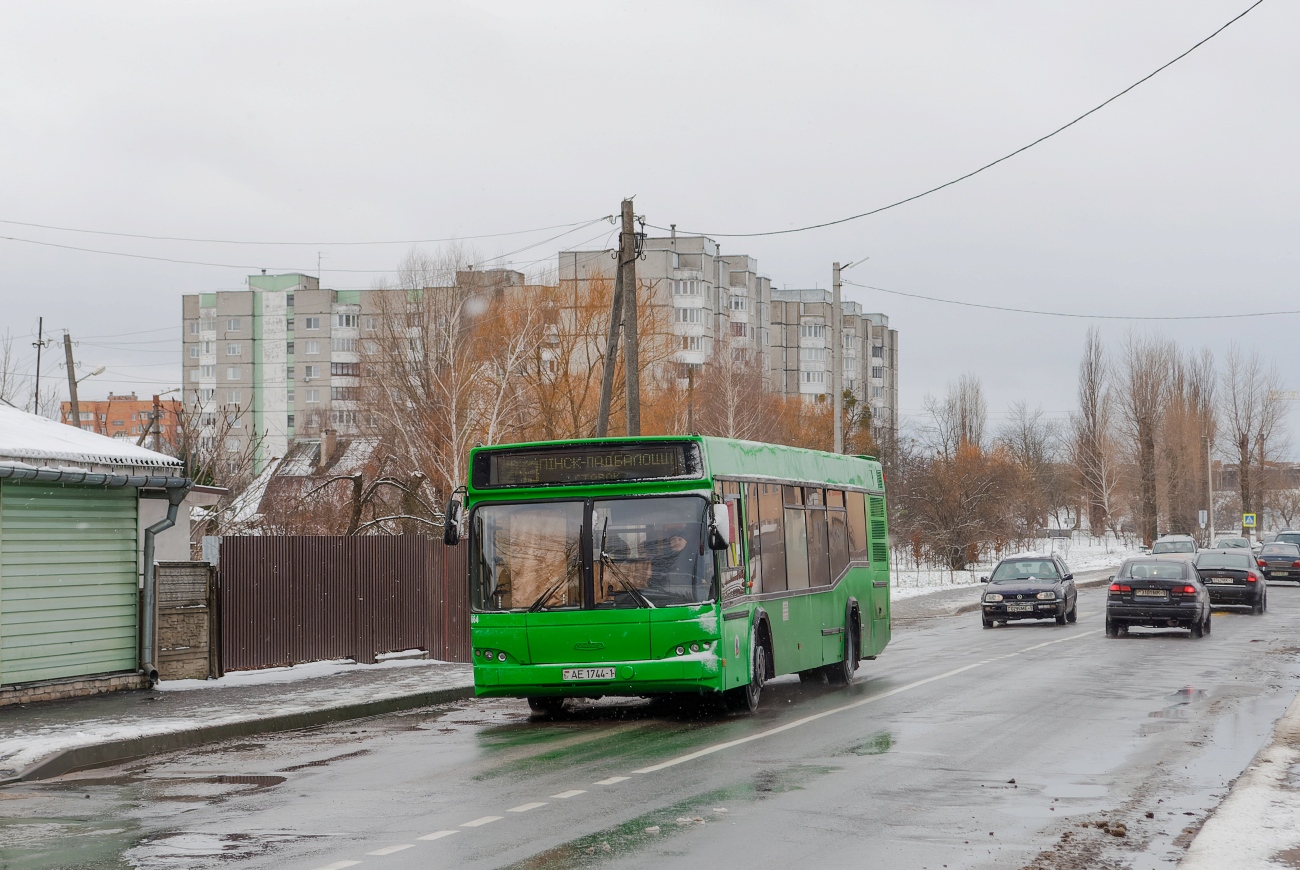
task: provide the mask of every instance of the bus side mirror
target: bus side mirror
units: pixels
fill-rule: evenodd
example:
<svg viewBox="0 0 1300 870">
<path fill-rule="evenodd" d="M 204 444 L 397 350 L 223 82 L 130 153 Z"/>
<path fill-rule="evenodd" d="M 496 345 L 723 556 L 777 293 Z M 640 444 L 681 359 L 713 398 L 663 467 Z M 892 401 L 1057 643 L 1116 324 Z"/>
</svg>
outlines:
<svg viewBox="0 0 1300 870">
<path fill-rule="evenodd" d="M 730 514 L 727 504 L 715 504 L 711 506 L 709 532 L 709 545 L 712 550 L 726 550 L 730 544 Z"/>
<path fill-rule="evenodd" d="M 460 539 L 460 527 L 463 517 L 463 507 L 460 501 L 452 498 L 447 505 L 444 517 L 444 544 L 450 546 L 456 546 Z"/>
</svg>

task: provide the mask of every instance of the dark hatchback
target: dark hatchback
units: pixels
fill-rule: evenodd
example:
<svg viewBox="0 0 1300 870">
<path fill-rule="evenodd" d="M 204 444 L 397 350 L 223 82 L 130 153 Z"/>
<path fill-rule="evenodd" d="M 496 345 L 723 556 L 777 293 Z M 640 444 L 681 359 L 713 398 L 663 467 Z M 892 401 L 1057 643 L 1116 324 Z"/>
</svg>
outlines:
<svg viewBox="0 0 1300 870">
<path fill-rule="evenodd" d="M 1211 604 L 1208 593 L 1191 561 L 1146 557 L 1126 560 L 1112 580 L 1107 597 L 1105 631 L 1108 638 L 1126 634 L 1131 626 L 1185 628 L 1197 639 L 1209 633 L 1211 628 Z"/>
<path fill-rule="evenodd" d="M 1256 558 L 1258 567 L 1262 569 L 1269 582 L 1284 581 L 1300 582 L 1300 545 L 1280 541 L 1264 544 Z"/>
<path fill-rule="evenodd" d="M 982 597 L 981 608 L 984 628 L 993 628 L 996 623 L 1030 619 L 1054 619 L 1059 626 L 1077 620 L 1077 593 L 1072 572 L 1060 558 L 1052 555 L 1010 556 L 998 563 L 991 576 L 980 578 L 989 585 Z"/>
<path fill-rule="evenodd" d="M 1199 553 L 1194 564 L 1207 590 L 1212 604 L 1220 606 L 1249 606 L 1257 614 L 1263 614 L 1267 606 L 1267 584 L 1263 569 L 1259 568 L 1253 555 L 1238 548 L 1217 550 L 1204 550 Z"/>
</svg>

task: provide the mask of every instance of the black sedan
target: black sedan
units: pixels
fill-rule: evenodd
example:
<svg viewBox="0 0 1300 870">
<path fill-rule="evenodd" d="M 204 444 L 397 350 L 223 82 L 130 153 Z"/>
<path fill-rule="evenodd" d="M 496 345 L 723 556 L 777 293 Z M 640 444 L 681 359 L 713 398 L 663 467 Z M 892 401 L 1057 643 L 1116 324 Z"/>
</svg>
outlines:
<svg viewBox="0 0 1300 870">
<path fill-rule="evenodd" d="M 1131 626 L 1186 628 L 1198 639 L 1211 631 L 1211 604 L 1208 592 L 1190 561 L 1144 557 L 1126 560 L 1112 580 L 1107 597 L 1105 631 L 1108 638 L 1126 634 Z"/>
<path fill-rule="evenodd" d="M 1300 582 L 1300 546 L 1290 542 L 1277 542 L 1264 544 L 1257 557 L 1257 564 L 1263 571 L 1268 581 L 1273 582 L 1280 580 Z"/>
<path fill-rule="evenodd" d="M 999 562 L 991 576 L 980 579 L 989 585 L 982 597 L 981 608 L 984 629 L 993 628 L 997 622 L 1008 623 L 1014 620 L 1054 618 L 1059 626 L 1077 620 L 1077 593 L 1072 572 L 1059 557 L 1052 555 L 1019 555 L 1006 558 Z"/>
<path fill-rule="evenodd" d="M 1194 564 L 1209 594 L 1211 603 L 1218 606 L 1249 606 L 1256 615 L 1264 613 L 1267 606 L 1267 584 L 1263 570 L 1257 566 L 1255 558 L 1250 553 L 1237 548 L 1220 550 L 1204 550 L 1199 553 Z"/>
</svg>

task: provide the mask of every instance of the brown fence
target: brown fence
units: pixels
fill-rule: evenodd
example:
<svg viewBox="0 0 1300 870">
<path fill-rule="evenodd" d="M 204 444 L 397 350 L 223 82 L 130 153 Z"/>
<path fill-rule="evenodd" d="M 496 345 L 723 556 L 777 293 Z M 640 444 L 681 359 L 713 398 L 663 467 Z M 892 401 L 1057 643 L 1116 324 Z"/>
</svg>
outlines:
<svg viewBox="0 0 1300 870">
<path fill-rule="evenodd" d="M 433 658 L 449 661 L 469 661 L 468 600 L 464 547 L 447 548 L 440 541 L 414 536 L 312 537 L 223 537 L 220 551 L 219 602 L 222 667 L 231 671 L 338 658 L 370 663 L 381 653 L 420 648 Z"/>
</svg>

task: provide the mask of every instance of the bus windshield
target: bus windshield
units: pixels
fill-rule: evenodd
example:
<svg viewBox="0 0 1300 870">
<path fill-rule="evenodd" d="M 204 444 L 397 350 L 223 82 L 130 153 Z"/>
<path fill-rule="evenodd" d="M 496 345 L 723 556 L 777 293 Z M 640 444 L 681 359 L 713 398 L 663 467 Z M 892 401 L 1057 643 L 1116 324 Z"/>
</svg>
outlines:
<svg viewBox="0 0 1300 870">
<path fill-rule="evenodd" d="M 504 611 L 646 608 L 706 602 L 714 598 L 714 560 L 705 535 L 708 502 L 701 496 L 671 496 L 480 505 L 471 519 L 471 598 L 475 610 Z"/>
</svg>

